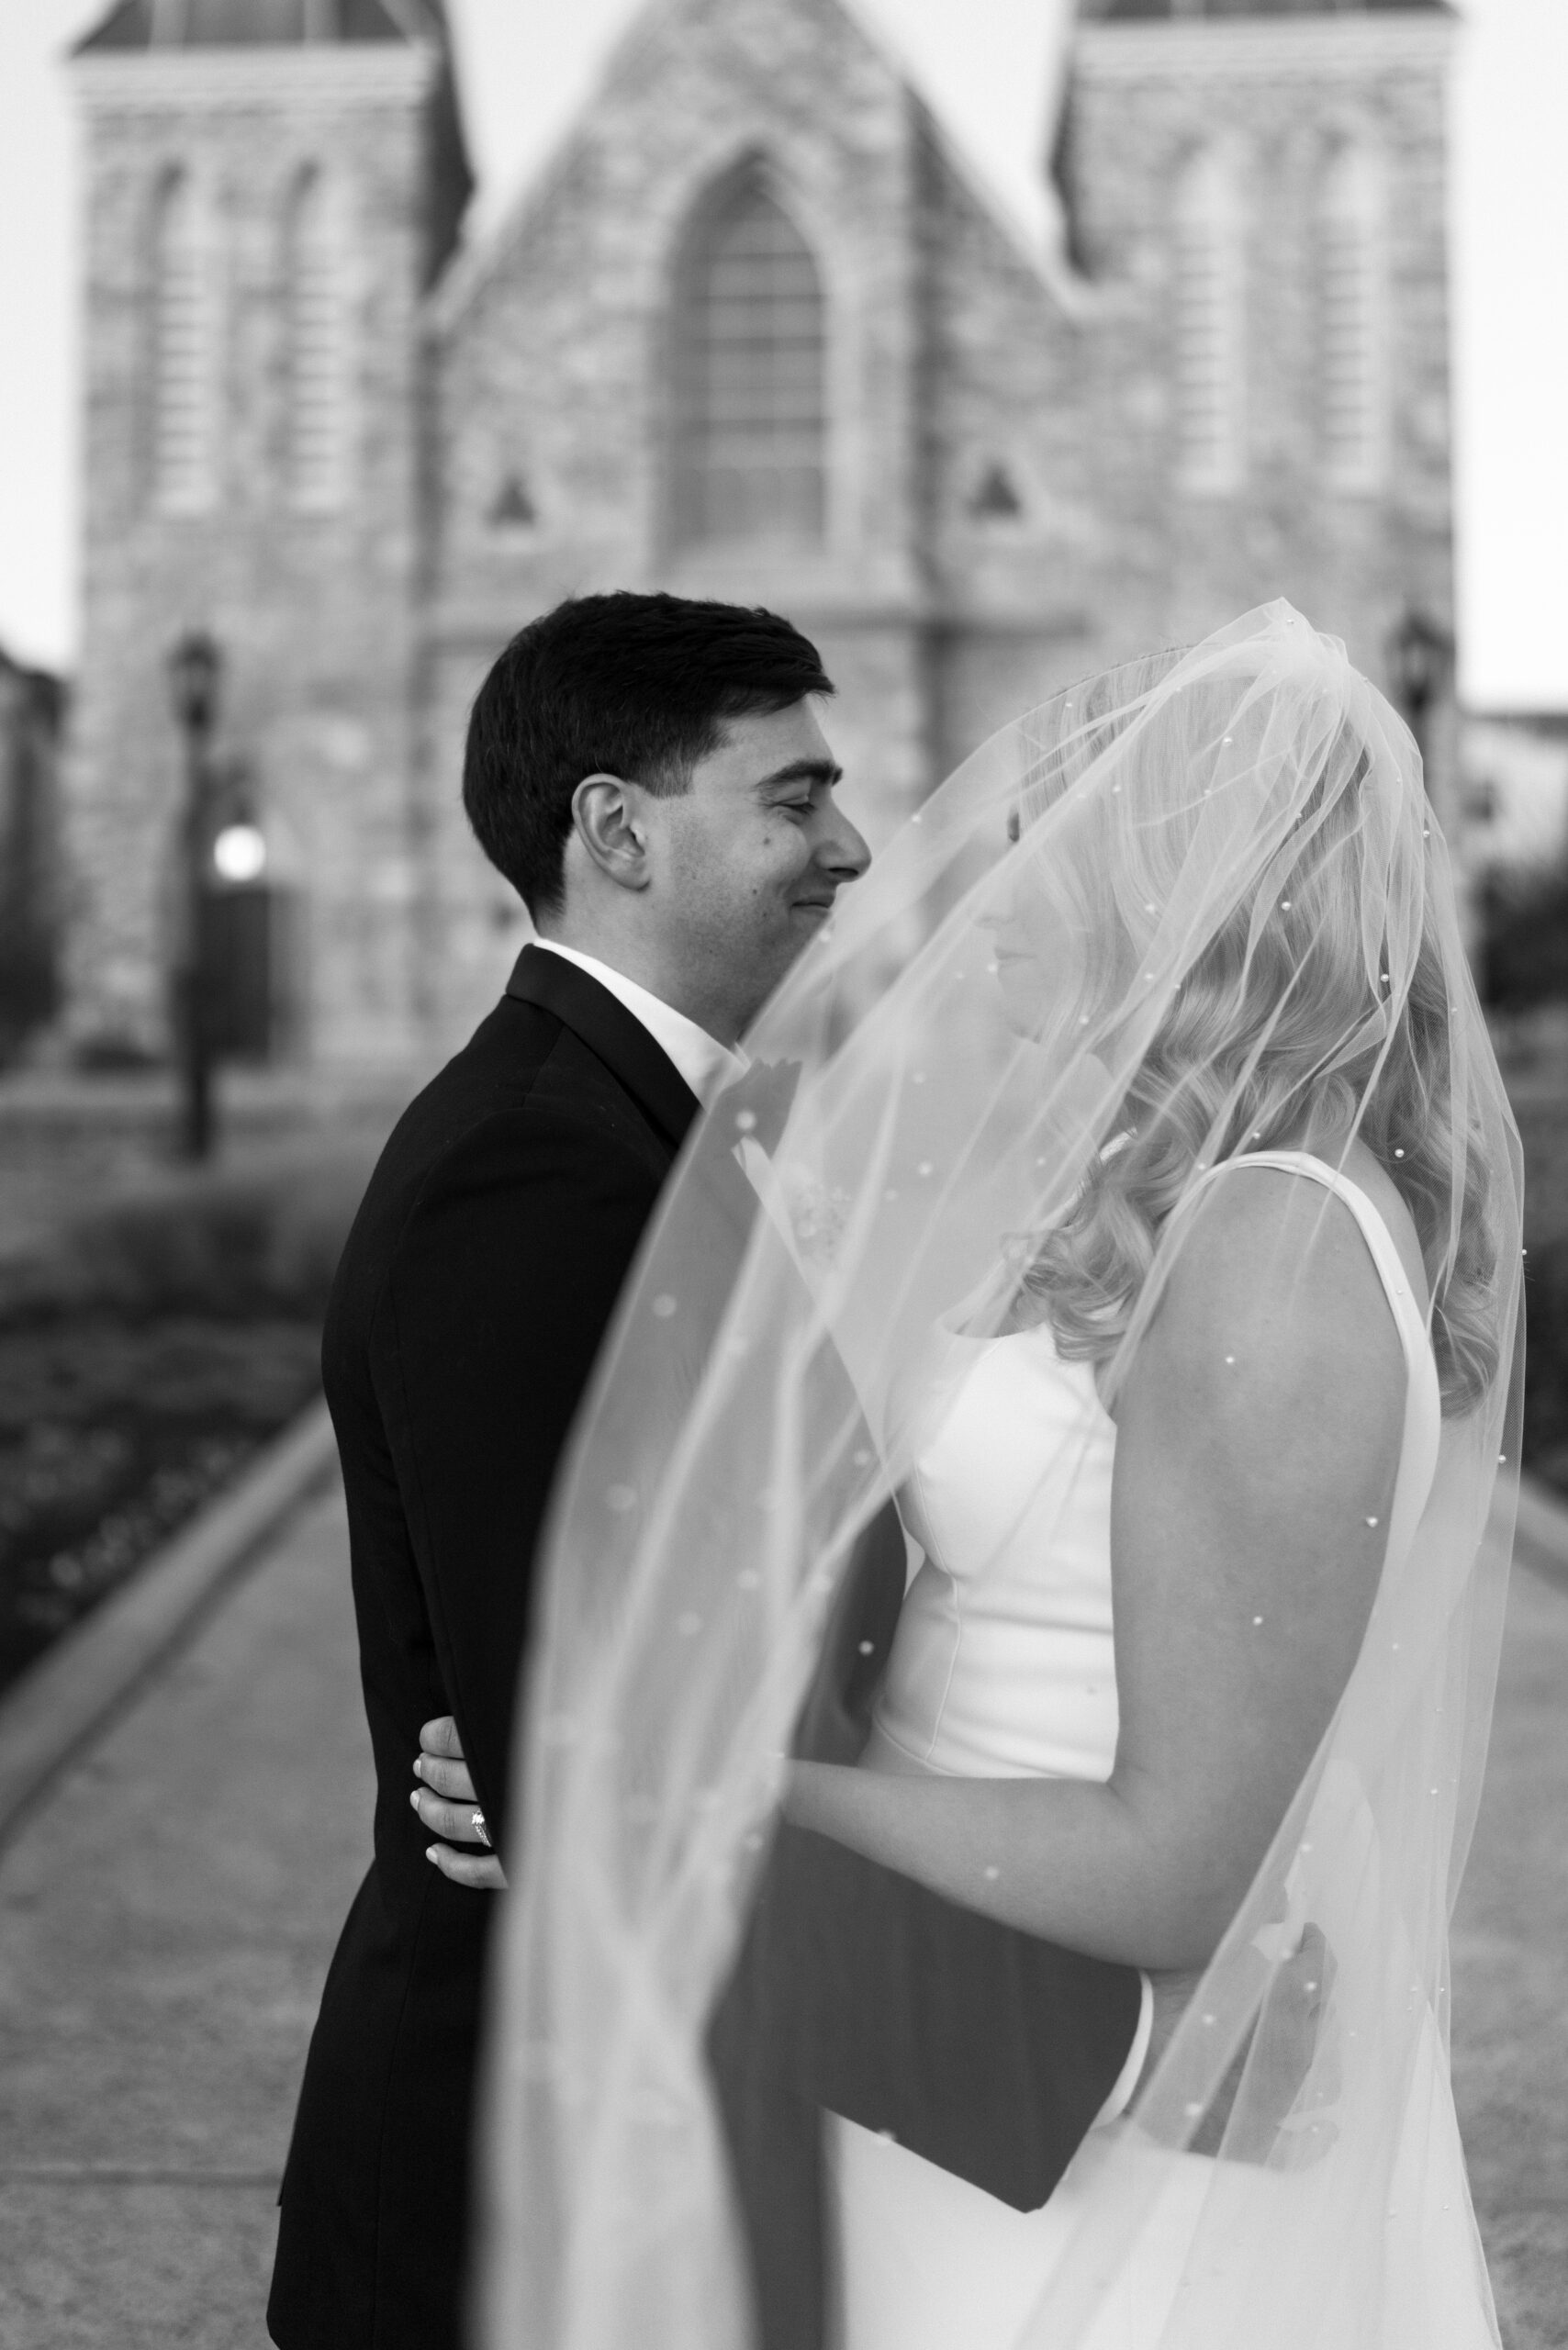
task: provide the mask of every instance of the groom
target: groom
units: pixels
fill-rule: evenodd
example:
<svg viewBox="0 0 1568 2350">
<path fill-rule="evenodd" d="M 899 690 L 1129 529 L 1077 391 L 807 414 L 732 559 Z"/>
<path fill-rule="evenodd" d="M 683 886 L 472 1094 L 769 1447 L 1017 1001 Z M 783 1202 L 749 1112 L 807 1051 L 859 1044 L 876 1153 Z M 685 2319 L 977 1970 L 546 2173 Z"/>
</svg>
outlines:
<svg viewBox="0 0 1568 2350">
<path fill-rule="evenodd" d="M 377 1774 L 374 1860 L 339 1941 L 311 2045 L 286 2171 L 268 2326 L 281 2350 L 457 2350 L 472 2105 L 490 1903 L 464 1886 L 479 1873 L 409 1813 L 406 1774 L 424 1723 L 452 1715 L 472 1795 L 453 1832 L 508 1849 L 508 1745 L 531 1602 L 530 1568 L 557 1461 L 620 1289 L 668 1169 L 702 1101 L 739 1067 L 738 1038 L 869 854 L 834 800 L 839 777 L 815 709 L 833 688 L 811 643 L 770 613 L 623 593 L 573 600 L 528 626 L 501 654 L 474 703 L 465 762 L 464 801 L 482 847 L 530 907 L 541 942 L 523 950 L 500 1004 L 403 1116 L 371 1181 L 335 1281 L 323 1344 L 324 1381 L 343 1463 L 364 1687 Z M 987 2158 L 1014 2143 L 1021 2192 L 1041 2200 L 1127 2062 L 1141 2012 L 1138 1978 L 989 1927 L 813 1837 L 785 1836 L 711 2047 L 769 2344 L 810 2344 L 819 2322 L 820 2279 L 799 2256 L 817 2200 L 817 2107 L 877 2117 L 890 2080 L 908 2100 L 907 2062 L 877 2047 L 866 1937 L 932 1937 L 968 1981 L 978 2031 L 952 2050 Z M 836 1644 L 865 1683 L 885 1651 L 902 1591 L 902 1547 L 889 1516 L 865 1543 Z M 887 2114 L 906 2142 L 965 2169 L 944 2135 L 950 2085 L 932 2083 L 932 2109 Z M 855 1698 L 840 1686 L 817 1693 L 812 1734 L 830 1739 Z M 1018 2068 L 1018 2017 L 1035 2061 Z"/>
</svg>

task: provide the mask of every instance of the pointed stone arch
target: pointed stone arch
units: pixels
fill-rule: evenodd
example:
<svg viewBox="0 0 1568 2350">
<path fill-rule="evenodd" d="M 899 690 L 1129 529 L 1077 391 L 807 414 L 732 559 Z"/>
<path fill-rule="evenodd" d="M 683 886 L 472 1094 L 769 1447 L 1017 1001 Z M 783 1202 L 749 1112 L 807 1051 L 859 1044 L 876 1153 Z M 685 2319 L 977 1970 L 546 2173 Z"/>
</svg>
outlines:
<svg viewBox="0 0 1568 2350">
<path fill-rule="evenodd" d="M 1189 156 L 1173 191 L 1172 370 L 1176 406 L 1177 477 L 1182 488 L 1195 494 L 1222 494 L 1238 488 L 1245 474 L 1247 341 L 1245 221 L 1238 160 L 1226 146 L 1204 145 Z"/>
<path fill-rule="evenodd" d="M 214 222 L 207 190 L 184 165 L 174 165 L 162 173 L 154 193 L 151 230 L 151 487 L 154 506 L 174 514 L 204 512 L 216 503 L 218 490 L 220 342 Z"/>
<path fill-rule="evenodd" d="M 1367 140 L 1344 139 L 1327 153 L 1317 190 L 1316 242 L 1319 453 L 1325 480 L 1334 489 L 1351 494 L 1372 494 L 1382 485 L 1386 455 L 1387 366 L 1385 343 L 1388 290 L 1385 181 L 1382 155 Z"/>
<path fill-rule="evenodd" d="M 330 511 L 344 505 L 348 486 L 351 378 L 348 301 L 348 251 L 345 193 L 337 178 L 313 160 L 298 168 L 288 189 L 284 223 L 286 417 L 286 475 L 289 503 L 301 511 Z"/>
<path fill-rule="evenodd" d="M 814 254 L 765 159 L 758 155 L 730 169 L 700 198 L 690 218 L 674 275 L 668 349 L 671 406 L 669 523 L 676 544 L 773 542 L 809 545 L 822 542 L 826 525 L 828 456 L 828 314 L 821 273 Z"/>
</svg>

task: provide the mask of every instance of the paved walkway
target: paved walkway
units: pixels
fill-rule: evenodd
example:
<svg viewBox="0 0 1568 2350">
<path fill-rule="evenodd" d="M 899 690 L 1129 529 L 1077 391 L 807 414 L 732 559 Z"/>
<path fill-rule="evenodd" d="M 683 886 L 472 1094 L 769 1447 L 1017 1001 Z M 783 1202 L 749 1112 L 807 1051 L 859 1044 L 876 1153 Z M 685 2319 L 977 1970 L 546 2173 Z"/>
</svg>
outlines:
<svg viewBox="0 0 1568 2350">
<path fill-rule="evenodd" d="M 368 1852 L 372 1779 L 358 1685 L 341 1497 L 335 1492 L 300 1512 L 268 1555 L 128 1718 L 65 1779 L 31 1825 L 0 1857 L 0 2344 L 24 2350 L 265 2350 L 264 2306 L 275 2233 L 275 2191 L 325 1964 Z"/>
<path fill-rule="evenodd" d="M 1516 1561 L 1492 1743 L 1480 1817 L 1454 1924 L 1453 2057 L 1455 2094 L 1506 2350 L 1568 2350 L 1568 1584 L 1551 1585 Z"/>
<path fill-rule="evenodd" d="M 73 1773 L 0 1860 L 0 2344 L 17 2350 L 266 2350 L 263 2314 L 275 2225 L 274 2196 L 324 1965 L 367 1851 L 370 1795 L 367 1745 L 359 1707 L 341 1502 L 335 1494 L 308 1506 L 149 1695 Z M 1564 2350 L 1568 2331 L 1568 1592 L 1517 1575 L 1494 1761 L 1456 1941 L 1456 2078 L 1509 2350 Z"/>
</svg>

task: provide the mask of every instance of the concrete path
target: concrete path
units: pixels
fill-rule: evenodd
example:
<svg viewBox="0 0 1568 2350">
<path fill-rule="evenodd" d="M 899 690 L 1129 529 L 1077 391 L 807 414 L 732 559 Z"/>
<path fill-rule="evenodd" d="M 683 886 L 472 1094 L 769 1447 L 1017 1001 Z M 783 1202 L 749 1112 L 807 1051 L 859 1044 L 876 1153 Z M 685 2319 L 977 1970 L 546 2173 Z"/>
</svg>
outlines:
<svg viewBox="0 0 1568 2350">
<path fill-rule="evenodd" d="M 266 2350 L 263 2312 L 275 2226 L 274 2198 L 325 1963 L 368 1851 L 371 1779 L 356 1678 L 342 1504 L 335 1494 L 301 1510 L 259 1565 L 137 1707 L 64 1780 L 0 1860 L 0 2344 L 12 2350 Z M 1564 2350 L 1568 2329 L 1568 1595 L 1524 1571 L 1517 1576 L 1494 1761 L 1456 1941 L 1455 2077 L 1508 2350 Z"/>
<path fill-rule="evenodd" d="M 276 2226 L 274 2201 L 303 2060 L 328 1957 L 369 1851 L 372 1777 L 358 1685 L 341 1495 L 336 1489 L 296 1516 L 267 1556 L 131 1713 L 65 1780 L 0 1860 L 0 2344 L 16 2350 L 265 2350 L 264 2307 Z"/>
<path fill-rule="evenodd" d="M 1493 1737 L 1476 1833 L 1454 1923 L 1452 2053 L 1455 2097 L 1506 2350 L 1568 2350 L 1568 1583 L 1551 1584 L 1516 1559 Z"/>
</svg>

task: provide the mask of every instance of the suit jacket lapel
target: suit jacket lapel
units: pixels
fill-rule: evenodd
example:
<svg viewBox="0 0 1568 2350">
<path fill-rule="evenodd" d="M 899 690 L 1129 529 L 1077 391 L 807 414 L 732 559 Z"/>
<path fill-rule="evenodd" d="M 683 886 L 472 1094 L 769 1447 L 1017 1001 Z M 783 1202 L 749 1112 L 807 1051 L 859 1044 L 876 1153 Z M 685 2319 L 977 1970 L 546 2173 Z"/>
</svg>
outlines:
<svg viewBox="0 0 1568 2350">
<path fill-rule="evenodd" d="M 625 1006 L 590 974 L 561 957 L 532 945 L 522 950 L 506 988 L 508 997 L 534 1004 L 554 1013 L 605 1063 L 674 1149 L 678 1151 L 700 1108 L 696 1097 L 655 1037 Z"/>
</svg>

